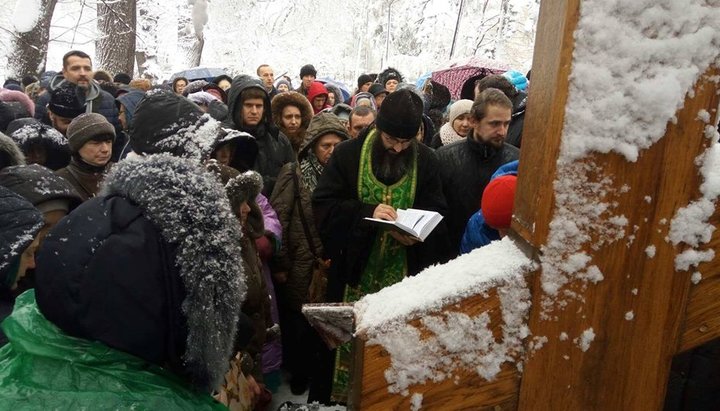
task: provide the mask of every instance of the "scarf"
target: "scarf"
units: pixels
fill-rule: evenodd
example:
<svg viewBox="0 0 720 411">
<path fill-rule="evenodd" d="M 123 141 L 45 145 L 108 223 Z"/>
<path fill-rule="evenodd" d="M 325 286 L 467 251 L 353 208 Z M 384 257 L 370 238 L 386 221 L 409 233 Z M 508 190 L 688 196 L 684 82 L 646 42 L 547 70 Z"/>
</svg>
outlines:
<svg viewBox="0 0 720 411">
<path fill-rule="evenodd" d="M 323 165 L 319 163 L 318 159 L 312 152 L 308 152 L 308 154 L 300 163 L 301 174 L 303 183 L 309 190 L 310 192 L 314 192 L 317 185 L 318 180 L 324 169 Z"/>
<path fill-rule="evenodd" d="M 439 132 L 441 140 L 443 145 L 447 145 L 465 138 L 456 133 L 452 127 L 451 123 L 447 122 L 441 127 Z"/>
</svg>

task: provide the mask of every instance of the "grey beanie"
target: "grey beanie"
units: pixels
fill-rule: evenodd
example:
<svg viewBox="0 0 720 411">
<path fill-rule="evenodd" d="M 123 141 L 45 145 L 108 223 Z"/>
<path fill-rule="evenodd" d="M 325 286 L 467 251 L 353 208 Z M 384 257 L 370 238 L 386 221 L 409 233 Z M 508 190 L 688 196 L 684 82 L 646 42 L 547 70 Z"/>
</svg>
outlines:
<svg viewBox="0 0 720 411">
<path fill-rule="evenodd" d="M 97 137 L 104 137 L 109 136 L 113 141 L 116 136 L 114 127 L 103 115 L 96 113 L 84 113 L 72 120 L 67 130 L 68 143 L 71 151 L 76 154 L 85 143 Z"/>
</svg>

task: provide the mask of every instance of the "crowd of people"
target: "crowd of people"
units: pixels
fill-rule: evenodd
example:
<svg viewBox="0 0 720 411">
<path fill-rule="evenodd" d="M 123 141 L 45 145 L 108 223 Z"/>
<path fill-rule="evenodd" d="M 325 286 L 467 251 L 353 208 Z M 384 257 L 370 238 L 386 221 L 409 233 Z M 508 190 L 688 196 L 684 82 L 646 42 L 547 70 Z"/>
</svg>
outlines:
<svg viewBox="0 0 720 411">
<path fill-rule="evenodd" d="M 293 393 L 324 404 L 347 402 L 350 346 L 329 350 L 302 314 L 302 305 L 311 302 L 352 302 L 423 270 L 501 238 L 510 226 L 528 81 L 516 72 L 484 76 L 476 81 L 474 98 L 451 101 L 446 87 L 429 79 L 421 89 L 406 83 L 401 73 L 390 67 L 378 74 L 361 74 L 351 96 L 334 84 L 317 81 L 317 70 L 310 64 L 301 67 L 297 89 L 287 77 L 276 79 L 271 65 L 261 64 L 255 73 L 204 79 L 177 78 L 159 85 L 121 73 L 93 70 L 91 57 L 75 49 L 63 56 L 62 71 L 6 81 L 0 92 L 0 316 L 0 396 L 4 404 L 19 406 L 32 403 L 52 409 L 100 404 L 122 408 L 265 409 L 283 377 L 287 376 Z M 395 221 L 398 209 L 434 210 L 445 217 L 425 240 L 367 223 L 366 217 Z"/>
</svg>

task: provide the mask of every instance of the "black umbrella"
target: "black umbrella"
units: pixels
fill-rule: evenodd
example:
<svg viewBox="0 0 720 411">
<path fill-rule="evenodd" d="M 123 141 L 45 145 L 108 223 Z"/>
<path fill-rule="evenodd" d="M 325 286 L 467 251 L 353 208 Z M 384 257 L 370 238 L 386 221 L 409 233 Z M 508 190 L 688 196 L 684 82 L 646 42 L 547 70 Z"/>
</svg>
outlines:
<svg viewBox="0 0 720 411">
<path fill-rule="evenodd" d="M 182 77 L 186 78 L 190 81 L 198 80 L 202 79 L 208 81 L 210 81 L 217 76 L 225 74 L 224 70 L 219 68 L 199 67 L 196 67 L 188 69 L 173 74 L 169 81 L 171 81 L 178 77 Z"/>
</svg>

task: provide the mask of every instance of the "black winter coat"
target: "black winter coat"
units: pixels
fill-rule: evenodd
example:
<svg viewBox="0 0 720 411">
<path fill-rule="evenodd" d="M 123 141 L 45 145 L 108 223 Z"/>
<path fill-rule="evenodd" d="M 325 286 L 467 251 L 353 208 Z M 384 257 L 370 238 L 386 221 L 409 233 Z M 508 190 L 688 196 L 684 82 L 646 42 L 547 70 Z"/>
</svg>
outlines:
<svg viewBox="0 0 720 411">
<path fill-rule="evenodd" d="M 43 215 L 27 200 L 7 188 L 0 186 L 0 323 L 12 312 L 16 293 L 6 286 L 15 282 L 17 273 L 17 264 L 26 248 L 31 244 L 35 236 L 44 225 Z M 6 337 L 0 327 L 0 348 L 7 343 Z"/>
<path fill-rule="evenodd" d="M 370 127 L 358 138 L 340 143 L 336 148 L 319 180 L 312 198 L 313 211 L 326 256 L 332 260 L 329 278 L 327 301 L 341 301 L 345 284 L 357 285 L 364 269 L 378 230 L 363 219 L 371 216 L 377 204 L 364 204 L 358 197 L 357 187 L 361 150 L 368 133 L 374 127 Z M 418 143 L 418 178 L 415 198 L 412 208 L 437 211 L 447 218 L 447 204 L 443 195 L 441 182 L 438 172 L 439 164 L 433 150 Z M 448 253 L 447 229 L 443 220 L 425 241 L 407 248 L 408 274 L 413 276 L 430 265 L 444 261 Z"/>
<path fill-rule="evenodd" d="M 228 116 L 222 126 L 246 132 L 257 138 L 258 152 L 253 170 L 258 172 L 263 178 L 263 186 L 262 193 L 269 198 L 272 193 L 274 186 L 281 168 L 285 164 L 296 160 L 295 153 L 289 140 L 273 123 L 270 99 L 261 81 L 252 77 L 241 75 L 234 79 L 228 93 Z M 256 88 L 264 93 L 264 104 L 263 117 L 259 125 L 252 127 L 245 126 L 242 121 L 241 114 L 242 105 L 241 98 L 242 92 L 251 88 Z"/>
<path fill-rule="evenodd" d="M 522 134 L 524 123 L 524 117 L 526 109 L 527 99 L 527 94 L 523 92 L 519 92 L 513 99 L 513 111 L 506 139 L 506 143 L 519 148 L 521 147 Z"/>
<path fill-rule="evenodd" d="M 506 143 L 499 149 L 487 144 L 483 144 L 476 141 L 471 130 L 466 139 L 439 148 L 436 152 L 440 165 L 439 169 L 442 180 L 445 196 L 450 208 L 446 217 L 452 250 L 452 256 L 457 256 L 459 252 L 460 242 L 469 218 L 480 208 L 480 201 L 484 190 L 494 172 L 502 165 L 519 158 L 519 149 Z"/>
</svg>

